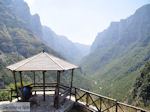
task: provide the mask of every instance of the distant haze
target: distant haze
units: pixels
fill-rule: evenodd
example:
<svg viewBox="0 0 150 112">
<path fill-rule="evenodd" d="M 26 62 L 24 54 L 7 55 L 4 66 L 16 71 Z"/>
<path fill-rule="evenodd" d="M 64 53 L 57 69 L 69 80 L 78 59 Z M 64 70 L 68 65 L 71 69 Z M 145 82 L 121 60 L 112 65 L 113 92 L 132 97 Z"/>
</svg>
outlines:
<svg viewBox="0 0 150 112">
<path fill-rule="evenodd" d="M 124 19 L 129 16 L 133 14 L 136 10 L 137 9 L 143 5 L 146 4 L 150 3 L 150 0 L 25 0 L 28 4 L 32 13 L 33 14 L 38 13 L 41 19 L 42 24 L 48 26 L 59 35 L 64 35 L 74 42 L 77 42 L 91 45 L 94 40 L 97 34 L 97 33 L 102 31 L 109 26 L 110 22 L 115 21 L 119 21 L 120 19 Z"/>
</svg>

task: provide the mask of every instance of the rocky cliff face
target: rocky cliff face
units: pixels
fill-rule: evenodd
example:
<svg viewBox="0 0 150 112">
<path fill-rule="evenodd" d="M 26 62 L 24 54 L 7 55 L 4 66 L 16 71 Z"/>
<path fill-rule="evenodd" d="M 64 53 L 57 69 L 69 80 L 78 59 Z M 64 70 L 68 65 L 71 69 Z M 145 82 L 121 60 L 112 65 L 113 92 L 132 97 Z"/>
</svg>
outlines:
<svg viewBox="0 0 150 112">
<path fill-rule="evenodd" d="M 12 74 L 7 70 L 6 71 L 6 66 L 10 64 L 14 63 L 25 58 L 38 53 L 44 50 L 56 56 L 61 57 L 67 59 L 67 60 L 72 59 L 71 61 L 75 61 L 74 60 L 71 56 L 77 57 L 79 55 L 77 51 L 75 54 L 76 48 L 73 43 L 66 38 L 64 37 L 60 37 L 53 32 L 47 28 L 48 30 L 49 31 L 45 30 L 43 32 L 43 27 L 41 24 L 39 16 L 37 14 L 33 15 L 30 14 L 30 11 L 28 5 L 22 0 L 0 0 L 0 79 L 2 79 L 6 85 L 11 84 L 9 83 L 14 82 Z M 75 76 L 76 81 L 78 85 L 83 85 L 84 87 L 84 78 L 81 76 Z M 43 38 L 47 38 L 48 41 L 50 41 L 50 45 L 46 44 L 43 40 Z M 31 79 L 30 77 L 26 76 L 25 75 L 24 81 L 30 81 Z M 58 48 L 56 47 L 60 48 L 60 46 L 62 51 L 59 53 L 57 53 L 61 50 L 54 51 Z M 66 77 L 63 77 L 66 83 L 68 80 L 67 81 L 68 76 Z M 53 80 L 53 75 L 47 78 Z M 38 76 L 38 80 L 40 80 L 41 76 Z M 68 50 L 71 45 L 71 51 Z M 66 57 L 68 56 L 68 53 L 70 57 Z M 67 42 L 65 43 L 62 42 Z"/>
<path fill-rule="evenodd" d="M 140 75 L 138 76 L 136 80 L 132 89 L 130 97 L 128 98 L 128 102 L 131 104 L 138 105 L 136 106 L 149 107 L 150 105 L 150 62 L 147 62 L 141 71 Z"/>
<path fill-rule="evenodd" d="M 56 51 L 66 59 L 72 62 L 79 62 L 79 60 L 83 57 L 84 53 L 82 53 L 82 49 L 76 47 L 76 45 L 65 37 L 66 36 L 60 36 L 58 35 L 49 28 L 41 25 L 40 18 L 37 14 L 33 15 L 30 14 L 30 10 L 27 4 L 22 0 L 4 0 L 6 1 L 1 0 L 1 13 L 1 23 L 0 21 L 2 27 L 1 27 L 4 32 L 6 33 L 8 32 L 7 36 L 8 35 L 10 35 L 9 30 L 9 27 L 15 27 L 17 32 L 17 30 L 19 30 L 23 32 L 19 33 L 24 35 L 21 35 L 27 40 L 33 39 L 34 38 L 30 38 L 30 36 L 36 38 L 35 41 L 38 41 L 45 44 L 55 51 Z M 15 39 L 19 34 L 12 33 L 11 35 L 13 35 Z M 9 36 L 9 38 L 6 38 L 5 34 L 3 35 L 5 36 L 0 38 L 9 39 L 13 37 Z M 28 33 L 28 36 L 23 34 L 23 33 Z M 20 49 L 20 51 L 25 51 L 21 49 Z M 10 49 L 4 49 L 7 50 L 12 50 Z M 7 43 L 7 47 L 9 47 L 9 46 Z M 19 44 L 18 41 L 17 44 Z M 13 46 L 14 47 L 10 47 L 11 48 L 15 47 Z M 20 44 L 21 46 L 21 41 Z M 10 45 L 12 44 L 11 42 Z M 24 31 L 22 31 L 23 29 Z M 31 41 L 27 41 L 29 42 Z M 32 40 L 31 42 L 33 42 Z M 28 38 L 29 36 L 29 39 Z"/>
<path fill-rule="evenodd" d="M 4 68 L 9 64 L 13 63 L 26 57 L 28 57 L 35 54 L 40 52 L 43 50 L 44 50 L 54 55 L 60 56 L 59 55 L 59 54 L 54 51 L 54 50 L 47 46 L 42 42 L 40 41 L 38 33 L 39 33 L 38 28 L 30 23 L 33 23 L 30 21 L 35 21 L 34 25 L 40 25 L 39 18 L 31 15 L 28 7 L 26 3 L 22 0 L 0 0 L 0 72 L 0 76 L 3 80 L 6 85 L 12 81 L 13 79 L 9 72 Z M 36 29 L 32 28 L 35 27 Z"/>
<path fill-rule="evenodd" d="M 125 97 L 132 86 L 132 85 L 135 80 L 140 69 L 144 64 L 146 61 L 150 60 L 150 8 L 150 4 L 149 4 L 140 8 L 131 16 L 126 19 L 121 20 L 118 22 L 112 22 L 110 26 L 105 30 L 97 35 L 96 39 L 92 45 L 90 54 L 83 60 L 82 65 L 85 72 L 90 76 L 95 77 L 91 79 L 93 79 L 93 85 L 95 80 L 96 82 L 96 88 L 102 88 L 97 90 L 93 89 L 97 92 L 110 96 L 121 99 L 125 98 Z"/>
<path fill-rule="evenodd" d="M 119 22 L 112 22 L 109 28 L 102 32 L 97 35 L 96 39 L 93 44 L 91 48 L 91 51 L 93 51 L 97 49 L 102 49 L 100 48 L 106 47 L 108 48 L 114 44 L 116 45 L 117 43 L 123 46 L 127 46 L 128 45 L 133 44 L 133 42 L 142 40 L 146 37 L 149 36 L 149 30 L 150 26 L 149 22 L 150 14 L 150 5 L 145 5 L 136 11 L 134 15 L 131 16 L 126 19 L 119 20 L 121 21 Z"/>
</svg>

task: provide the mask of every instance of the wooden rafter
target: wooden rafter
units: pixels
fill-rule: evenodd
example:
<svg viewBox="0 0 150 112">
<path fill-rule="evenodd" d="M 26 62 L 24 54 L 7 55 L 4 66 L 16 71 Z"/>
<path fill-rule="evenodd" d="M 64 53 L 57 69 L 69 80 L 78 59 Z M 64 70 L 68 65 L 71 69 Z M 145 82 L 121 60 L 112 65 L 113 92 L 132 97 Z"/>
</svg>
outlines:
<svg viewBox="0 0 150 112">
<path fill-rule="evenodd" d="M 100 110 L 97 105 L 94 101 L 92 97 L 91 96 L 90 94 L 89 97 L 92 101 L 94 105 L 97 109 L 99 112 Z"/>
</svg>

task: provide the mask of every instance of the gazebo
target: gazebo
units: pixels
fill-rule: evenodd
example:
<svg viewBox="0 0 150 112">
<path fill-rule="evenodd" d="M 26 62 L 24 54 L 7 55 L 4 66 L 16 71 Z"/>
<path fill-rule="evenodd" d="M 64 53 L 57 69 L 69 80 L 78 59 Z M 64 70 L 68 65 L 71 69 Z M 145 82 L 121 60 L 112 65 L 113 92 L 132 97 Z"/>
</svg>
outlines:
<svg viewBox="0 0 150 112">
<path fill-rule="evenodd" d="M 67 70 L 71 70 L 71 77 L 69 90 L 70 98 L 71 96 L 72 87 L 73 81 L 73 77 L 74 69 L 78 68 L 79 67 L 75 65 L 68 62 L 64 60 L 49 54 L 43 51 L 43 52 L 40 53 L 24 60 L 18 62 L 9 66 L 7 66 L 8 69 L 12 71 L 13 77 L 14 77 L 15 89 L 18 98 L 18 90 L 16 76 L 18 74 L 16 74 L 18 71 L 20 78 L 21 87 L 23 87 L 22 74 L 23 76 L 22 72 L 33 72 L 34 77 L 34 81 L 33 85 L 35 86 L 35 72 L 37 71 L 41 71 L 43 76 L 42 88 L 43 94 L 43 100 L 45 101 L 45 91 L 46 86 L 45 79 L 45 72 L 50 71 L 56 71 L 57 73 L 57 79 L 55 89 L 55 95 L 54 104 L 55 108 L 59 108 L 60 92 L 60 74 L 61 76 L 63 72 Z"/>
</svg>

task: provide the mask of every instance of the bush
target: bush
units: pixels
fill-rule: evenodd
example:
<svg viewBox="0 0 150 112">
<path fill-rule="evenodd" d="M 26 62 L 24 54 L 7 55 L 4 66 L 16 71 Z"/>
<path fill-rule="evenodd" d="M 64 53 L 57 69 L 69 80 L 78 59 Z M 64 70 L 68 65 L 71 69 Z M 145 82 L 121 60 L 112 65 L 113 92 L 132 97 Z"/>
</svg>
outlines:
<svg viewBox="0 0 150 112">
<path fill-rule="evenodd" d="M 10 91 L 7 91 L 3 90 L 1 91 L 0 92 L 0 101 L 6 101 L 10 100 Z"/>
</svg>

